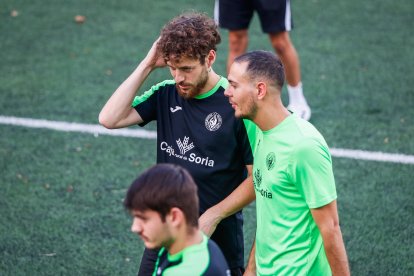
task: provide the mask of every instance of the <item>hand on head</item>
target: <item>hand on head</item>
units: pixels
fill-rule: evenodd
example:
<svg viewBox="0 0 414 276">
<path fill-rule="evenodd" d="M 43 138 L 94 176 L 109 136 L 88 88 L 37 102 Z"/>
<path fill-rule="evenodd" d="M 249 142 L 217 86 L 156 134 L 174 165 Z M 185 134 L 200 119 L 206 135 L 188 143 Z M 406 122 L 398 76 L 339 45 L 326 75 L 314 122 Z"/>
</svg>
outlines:
<svg viewBox="0 0 414 276">
<path fill-rule="evenodd" d="M 158 48 L 158 43 L 160 39 L 160 37 L 158 37 L 158 38 L 153 44 L 146 57 L 147 62 L 150 67 L 155 68 L 165 67 L 166 65 L 165 61 L 162 54 Z"/>
</svg>

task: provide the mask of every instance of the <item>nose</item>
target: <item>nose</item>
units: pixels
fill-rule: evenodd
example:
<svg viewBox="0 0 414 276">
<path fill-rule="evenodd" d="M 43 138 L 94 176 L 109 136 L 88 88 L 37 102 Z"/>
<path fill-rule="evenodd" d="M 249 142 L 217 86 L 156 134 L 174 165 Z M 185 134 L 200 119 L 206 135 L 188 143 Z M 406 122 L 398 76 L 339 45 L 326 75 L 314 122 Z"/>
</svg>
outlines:
<svg viewBox="0 0 414 276">
<path fill-rule="evenodd" d="M 134 218 L 131 226 L 131 230 L 133 233 L 140 234 L 142 231 L 142 226 L 140 220 L 138 218 Z"/>
<path fill-rule="evenodd" d="M 231 91 L 230 86 L 229 86 L 225 89 L 224 94 L 226 97 L 231 97 L 232 95 L 230 89 Z"/>
<path fill-rule="evenodd" d="M 180 83 L 184 81 L 185 80 L 184 75 L 180 73 L 180 70 L 176 70 L 173 72 L 173 76 L 176 83 Z"/>
</svg>

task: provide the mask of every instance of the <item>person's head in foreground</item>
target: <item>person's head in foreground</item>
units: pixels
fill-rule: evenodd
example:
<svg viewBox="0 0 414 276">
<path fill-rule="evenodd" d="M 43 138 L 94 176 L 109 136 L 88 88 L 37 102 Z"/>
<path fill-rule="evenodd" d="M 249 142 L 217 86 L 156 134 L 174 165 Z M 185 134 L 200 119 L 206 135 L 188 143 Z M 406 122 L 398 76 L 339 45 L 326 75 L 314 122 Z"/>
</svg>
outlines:
<svg viewBox="0 0 414 276">
<path fill-rule="evenodd" d="M 226 89 L 225 95 L 229 98 L 231 105 L 235 110 L 235 116 L 241 118 L 246 118 L 254 121 L 261 107 L 269 105 L 285 109 L 281 101 L 281 93 L 285 78 L 284 73 L 284 68 L 279 58 L 273 53 L 266 51 L 259 50 L 246 53 L 236 58 L 230 68 L 228 78 L 230 86 Z"/>
<path fill-rule="evenodd" d="M 216 57 L 217 44 L 221 43 L 221 39 L 217 25 L 213 19 L 204 14 L 195 12 L 185 13 L 174 18 L 165 25 L 161 31 L 160 38 L 157 45 L 157 49 L 162 55 L 166 64 L 169 66 L 171 74 L 176 82 L 179 94 L 184 98 L 189 99 L 202 93 L 211 76 L 215 75 L 211 69 Z"/>
<path fill-rule="evenodd" d="M 163 248 L 159 251 L 154 271 L 158 275 L 190 275 L 225 276 L 229 275 L 229 269 L 224 256 L 217 245 L 202 234 L 198 227 L 199 207 L 197 192 L 197 187 L 187 170 L 177 165 L 169 164 L 157 164 L 144 172 L 133 182 L 128 191 L 124 203 L 125 207 L 131 212 L 133 219 L 131 230 L 139 235 L 148 249 Z"/>
<path fill-rule="evenodd" d="M 165 247 L 169 250 L 173 244 L 177 241 L 177 236 L 189 234 L 198 231 L 198 219 L 199 215 L 198 206 L 197 188 L 190 174 L 183 168 L 179 166 L 171 164 L 158 164 L 145 171 L 133 182 L 128 191 L 124 203 L 125 207 L 129 210 L 133 217 L 132 231 L 140 236 L 146 247 L 151 249 Z"/>
</svg>

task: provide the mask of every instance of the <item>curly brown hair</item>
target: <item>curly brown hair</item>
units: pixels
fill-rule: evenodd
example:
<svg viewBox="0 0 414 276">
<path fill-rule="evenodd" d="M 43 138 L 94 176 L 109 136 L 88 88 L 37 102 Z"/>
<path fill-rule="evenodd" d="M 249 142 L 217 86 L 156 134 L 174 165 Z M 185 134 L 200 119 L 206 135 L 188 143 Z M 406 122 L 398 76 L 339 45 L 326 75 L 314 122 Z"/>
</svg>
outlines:
<svg viewBox="0 0 414 276">
<path fill-rule="evenodd" d="M 205 58 L 211 50 L 217 51 L 216 45 L 222 41 L 218 29 L 218 27 L 214 20 L 202 13 L 194 12 L 189 12 L 180 15 L 174 18 L 162 28 L 158 44 L 158 48 L 161 52 L 165 61 L 169 61 L 171 59 L 178 59 L 185 57 L 196 59 L 199 59 L 201 64 L 205 64 Z"/>
</svg>

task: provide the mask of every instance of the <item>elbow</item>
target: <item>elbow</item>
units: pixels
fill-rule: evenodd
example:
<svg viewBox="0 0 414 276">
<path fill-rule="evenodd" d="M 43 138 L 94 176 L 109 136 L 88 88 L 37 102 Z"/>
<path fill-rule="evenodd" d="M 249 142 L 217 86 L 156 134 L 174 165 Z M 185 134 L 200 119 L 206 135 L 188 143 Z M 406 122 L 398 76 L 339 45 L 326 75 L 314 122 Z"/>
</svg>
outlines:
<svg viewBox="0 0 414 276">
<path fill-rule="evenodd" d="M 322 237 L 325 237 L 329 239 L 335 239 L 342 238 L 342 236 L 341 229 L 338 221 L 333 222 L 333 223 L 319 229 L 321 233 Z"/>
<path fill-rule="evenodd" d="M 101 111 L 99 115 L 98 121 L 99 119 L 99 124 L 108 129 L 112 129 L 116 128 L 115 124 L 111 121 L 109 116 L 108 115 Z"/>
</svg>

